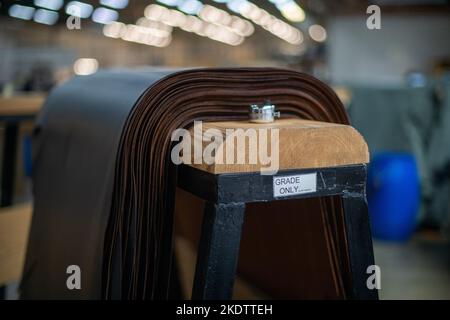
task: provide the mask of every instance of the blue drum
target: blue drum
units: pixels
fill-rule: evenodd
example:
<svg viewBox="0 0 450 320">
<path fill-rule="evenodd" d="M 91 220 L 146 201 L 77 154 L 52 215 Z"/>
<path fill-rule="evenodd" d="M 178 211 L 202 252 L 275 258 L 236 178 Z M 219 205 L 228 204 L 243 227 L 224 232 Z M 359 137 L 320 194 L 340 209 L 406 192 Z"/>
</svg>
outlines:
<svg viewBox="0 0 450 320">
<path fill-rule="evenodd" d="M 403 241 L 408 240 L 414 231 L 416 226 L 420 199 L 420 190 L 418 170 L 414 156 L 407 153 L 388 152 L 378 154 L 372 158 L 368 170 L 367 189 L 369 212 L 371 219 L 372 232 L 374 237 L 382 240 Z"/>
</svg>

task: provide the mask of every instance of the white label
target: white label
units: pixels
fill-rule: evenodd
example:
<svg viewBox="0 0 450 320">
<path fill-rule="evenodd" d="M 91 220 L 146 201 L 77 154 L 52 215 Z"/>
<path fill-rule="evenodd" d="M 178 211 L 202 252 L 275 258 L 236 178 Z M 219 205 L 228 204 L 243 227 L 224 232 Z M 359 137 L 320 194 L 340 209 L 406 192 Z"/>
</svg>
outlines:
<svg viewBox="0 0 450 320">
<path fill-rule="evenodd" d="M 316 192 L 317 182 L 316 184 L 317 173 L 311 173 L 309 174 L 297 175 L 285 176 L 281 176 L 273 177 L 273 193 L 274 197 L 284 197 L 301 194 Z"/>
</svg>

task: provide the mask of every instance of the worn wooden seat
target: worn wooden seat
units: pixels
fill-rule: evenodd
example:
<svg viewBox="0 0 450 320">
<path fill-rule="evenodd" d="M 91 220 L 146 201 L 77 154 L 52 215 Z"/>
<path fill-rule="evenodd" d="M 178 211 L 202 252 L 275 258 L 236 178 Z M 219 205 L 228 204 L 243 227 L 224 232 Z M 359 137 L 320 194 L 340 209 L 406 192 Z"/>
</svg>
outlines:
<svg viewBox="0 0 450 320">
<path fill-rule="evenodd" d="M 258 137 L 263 134 L 267 135 L 270 147 L 270 130 L 279 129 L 279 170 L 318 168 L 331 167 L 369 163 L 369 154 L 367 145 L 363 138 L 352 126 L 298 119 L 282 119 L 271 123 L 264 124 L 245 121 L 213 122 L 202 123 L 202 128 L 195 131 L 194 127 L 190 128 L 191 137 L 193 137 L 192 144 L 201 142 L 204 150 L 211 141 L 221 135 L 223 140 L 223 152 L 226 152 L 226 139 L 233 139 L 226 131 L 230 129 L 243 129 L 238 135 L 248 134 L 247 129 L 254 129 Z M 246 158 L 244 163 L 226 163 L 226 157 L 220 152 L 215 155 L 215 160 L 213 164 L 199 163 L 194 163 L 194 152 L 192 152 L 192 160 L 189 166 L 215 174 L 223 173 L 252 172 L 259 171 L 263 165 L 258 156 L 257 163 L 250 163 L 248 155 L 250 144 L 247 139 L 245 144 L 240 146 L 236 142 L 234 147 L 235 159 L 238 152 L 243 152 Z M 267 132 L 259 131 L 267 128 Z M 207 141 L 201 140 L 204 136 Z"/>
</svg>

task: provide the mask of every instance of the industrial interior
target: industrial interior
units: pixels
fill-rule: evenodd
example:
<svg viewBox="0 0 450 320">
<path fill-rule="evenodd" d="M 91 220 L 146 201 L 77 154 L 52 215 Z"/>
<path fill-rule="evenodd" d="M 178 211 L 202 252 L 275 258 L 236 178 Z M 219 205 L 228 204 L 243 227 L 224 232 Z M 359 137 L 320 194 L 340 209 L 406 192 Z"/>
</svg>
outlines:
<svg viewBox="0 0 450 320">
<path fill-rule="evenodd" d="M 0 198 L 0 300 L 77 299 L 290 300 L 314 299 L 450 300 L 450 0 L 437 0 L 0 0 Z M 235 138 L 244 142 L 232 149 L 227 143 Z M 253 146 L 249 129 L 259 139 Z M 204 158 L 210 147 L 212 160 Z M 231 140 L 228 130 L 238 132 Z"/>
</svg>

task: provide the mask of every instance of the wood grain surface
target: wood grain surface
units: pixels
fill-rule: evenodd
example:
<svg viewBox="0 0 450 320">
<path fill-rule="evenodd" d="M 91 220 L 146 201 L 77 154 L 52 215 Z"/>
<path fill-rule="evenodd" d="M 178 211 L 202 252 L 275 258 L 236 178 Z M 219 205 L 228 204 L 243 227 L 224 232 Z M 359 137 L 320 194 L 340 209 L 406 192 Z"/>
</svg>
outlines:
<svg viewBox="0 0 450 320">
<path fill-rule="evenodd" d="M 352 127 L 347 125 L 298 119 L 291 119 L 280 119 L 272 123 L 264 124 L 251 123 L 247 121 L 207 122 L 202 123 L 202 136 L 199 129 L 195 130 L 193 126 L 190 130 L 192 144 L 202 143 L 204 149 L 221 134 L 223 141 L 223 152 L 216 152 L 214 164 L 199 163 L 195 164 L 194 151 L 192 151 L 190 166 L 215 174 L 222 173 L 255 172 L 268 165 L 262 164 L 258 155 L 256 164 L 251 162 L 249 156 L 250 143 L 247 137 L 244 144 L 234 143 L 234 157 L 236 161 L 238 152 L 245 154 L 245 163 L 228 164 L 225 155 L 226 149 L 226 139 L 234 139 L 229 133 L 227 136 L 227 129 L 242 129 L 241 134 L 245 134 L 247 129 L 255 129 L 258 138 L 265 133 L 268 138 L 268 144 L 267 151 L 271 150 L 270 129 L 279 129 L 279 169 L 298 169 L 330 167 L 365 163 L 369 163 L 369 154 L 367 145 L 362 136 Z M 259 130 L 259 129 L 268 129 L 267 133 Z"/>
</svg>

